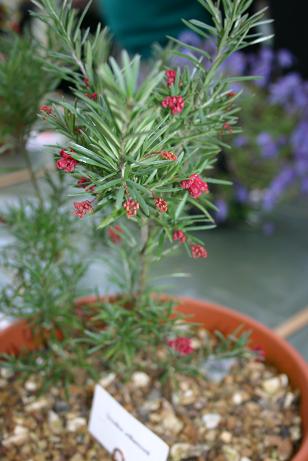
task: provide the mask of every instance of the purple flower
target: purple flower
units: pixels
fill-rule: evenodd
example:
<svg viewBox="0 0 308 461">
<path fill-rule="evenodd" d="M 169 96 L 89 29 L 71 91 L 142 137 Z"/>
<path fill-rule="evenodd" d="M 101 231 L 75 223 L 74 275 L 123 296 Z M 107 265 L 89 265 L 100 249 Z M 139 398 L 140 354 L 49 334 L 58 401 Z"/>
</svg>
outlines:
<svg viewBox="0 0 308 461">
<path fill-rule="evenodd" d="M 247 202 L 249 197 L 249 194 L 247 188 L 240 183 L 239 182 L 235 182 L 234 185 L 234 190 L 236 201 L 243 204 Z"/>
<path fill-rule="evenodd" d="M 291 144 L 295 153 L 296 157 L 303 157 L 307 156 L 308 158 L 308 121 L 306 120 L 302 120 L 297 126 L 293 133 L 291 137 Z"/>
<path fill-rule="evenodd" d="M 303 156 L 303 157 L 296 158 L 294 163 L 295 165 L 295 171 L 299 177 L 303 177 L 304 175 L 308 174 L 308 158 Z"/>
<path fill-rule="evenodd" d="M 290 51 L 286 49 L 282 49 L 278 51 L 277 56 L 277 60 L 280 66 L 284 69 L 285 69 L 292 66 L 294 63 L 294 57 Z"/>
<path fill-rule="evenodd" d="M 308 176 L 306 176 L 306 177 L 302 179 L 301 186 L 301 192 L 306 195 L 307 193 L 308 195 Z"/>
<path fill-rule="evenodd" d="M 296 73 L 291 73 L 281 78 L 275 83 L 270 86 L 270 94 L 269 99 L 271 103 L 275 103 L 280 104 L 285 106 L 287 110 L 293 110 L 296 108 L 304 109 L 307 105 L 308 100 L 308 96 L 307 85 L 303 83 L 301 77 Z"/>
<path fill-rule="evenodd" d="M 226 74 L 238 76 L 239 75 L 243 75 L 245 70 L 246 65 L 246 61 L 244 53 L 240 52 L 236 52 L 232 54 L 224 61 L 224 62 L 221 67 Z"/>
<path fill-rule="evenodd" d="M 182 67 L 187 66 L 191 69 L 193 68 L 193 64 L 189 58 L 188 57 L 186 58 L 183 56 L 178 56 L 174 55 L 170 60 L 170 65 L 174 67 Z M 193 56 L 193 53 L 188 49 L 183 49 L 185 48 L 181 49 L 180 48 L 180 52 L 184 55 L 191 56 Z"/>
<path fill-rule="evenodd" d="M 185 30 L 179 35 L 178 39 L 186 44 L 197 47 L 200 47 L 202 42 L 201 38 L 195 33 L 189 30 Z"/>
<path fill-rule="evenodd" d="M 253 54 L 249 56 L 250 66 L 250 74 L 254 75 L 262 77 L 254 82 L 257 84 L 255 85 L 263 87 L 267 84 L 270 78 L 272 70 L 273 59 L 274 55 L 272 49 L 268 47 L 263 47 L 257 55 Z"/>
<path fill-rule="evenodd" d="M 270 134 L 266 132 L 261 132 L 258 136 L 256 141 L 261 151 L 261 156 L 265 158 L 271 158 L 277 155 L 278 151 L 278 149 L 277 145 Z"/>
<path fill-rule="evenodd" d="M 266 191 L 263 198 L 263 208 L 267 211 L 272 210 L 274 206 L 278 201 L 287 188 L 291 185 L 294 180 L 296 176 L 294 168 L 287 164 L 273 180 L 269 187 Z"/>
<path fill-rule="evenodd" d="M 218 209 L 215 213 L 215 219 L 217 223 L 221 223 L 225 222 L 228 217 L 229 213 L 229 207 L 226 201 L 222 199 L 217 199 L 215 203 L 215 204 Z"/>
<path fill-rule="evenodd" d="M 247 137 L 244 135 L 239 135 L 237 136 L 236 136 L 233 142 L 235 147 L 239 148 L 244 146 L 247 145 Z"/>
<path fill-rule="evenodd" d="M 203 49 L 213 58 L 216 56 L 217 52 L 217 42 L 215 38 L 209 38 L 204 42 Z"/>
</svg>

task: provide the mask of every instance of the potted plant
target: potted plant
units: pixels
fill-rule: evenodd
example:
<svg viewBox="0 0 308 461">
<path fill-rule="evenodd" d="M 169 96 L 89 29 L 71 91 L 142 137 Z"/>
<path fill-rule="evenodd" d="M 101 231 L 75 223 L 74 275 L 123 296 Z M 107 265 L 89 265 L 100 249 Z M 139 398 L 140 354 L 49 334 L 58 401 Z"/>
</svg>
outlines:
<svg viewBox="0 0 308 461">
<path fill-rule="evenodd" d="M 213 228 L 210 210 L 214 209 L 208 198 L 208 190 L 215 181 L 207 175 L 224 143 L 221 134 L 237 122 L 237 109 L 230 101 L 230 86 L 233 79 L 221 77 L 220 65 L 236 50 L 264 38 L 250 29 L 262 24 L 262 11 L 249 18 L 246 13 L 250 3 L 244 0 L 223 2 L 224 13 L 212 2 L 201 2 L 212 16 L 213 26 L 193 20 L 188 25 L 203 36 L 211 34 L 217 38 L 218 51 L 207 70 L 200 59 L 190 56 L 193 69 L 164 69 L 158 61 L 151 71 L 140 84 L 140 59 L 123 52 L 120 65 L 113 58 L 97 67 L 97 49 L 100 32 L 89 40 L 80 31 L 76 15 L 67 2 L 60 8 L 52 0 L 39 0 L 34 2 L 40 9 L 38 15 L 62 40 L 61 53 L 53 53 L 56 63 L 52 63 L 55 72 L 66 76 L 73 85 L 74 103 L 58 101 L 50 106 L 48 117 L 51 126 L 67 137 L 67 144 L 56 148 L 56 167 L 74 178 L 78 199 L 74 203 L 74 215 L 87 221 L 93 213 L 100 217 L 98 228 L 106 230 L 112 251 L 106 254 L 112 270 L 112 278 L 122 291 L 116 296 L 101 299 L 97 296 L 78 300 L 73 334 L 65 334 L 66 325 L 59 320 L 51 332 L 41 329 L 41 336 L 31 334 L 27 324 L 7 329 L 0 338 L 1 351 L 6 353 L 13 344 L 17 356 L 6 356 L 5 369 L 11 366 L 16 370 L 39 370 L 48 377 L 65 379 L 64 368 L 83 367 L 93 376 L 104 374 L 102 383 L 125 406 L 169 443 L 171 460 L 204 459 L 242 460 L 272 455 L 285 460 L 293 456 L 295 447 L 278 434 L 274 414 L 282 421 L 287 417 L 297 424 L 295 440 L 300 440 L 299 419 L 292 411 L 296 408 L 295 394 L 288 388 L 288 378 L 255 362 L 245 368 L 247 334 L 233 333 L 240 326 L 252 331 L 251 346 L 262 345 L 269 361 L 288 374 L 294 385 L 301 390 L 301 405 L 304 433 L 302 447 L 292 459 L 303 461 L 307 455 L 307 424 L 304 412 L 308 400 L 304 387 L 308 380 L 306 367 L 293 349 L 259 324 L 225 308 L 187 299 L 171 299 L 153 290 L 148 278 L 150 266 L 176 246 L 183 246 L 194 259 L 206 259 L 207 249 L 193 231 Z M 234 406 L 240 405 L 221 432 L 215 431 L 220 423 L 219 414 L 208 411 L 208 402 L 198 398 L 211 389 L 203 374 L 209 375 L 213 354 L 224 359 L 238 357 L 236 376 L 248 379 L 262 376 L 261 396 L 246 394 L 255 385 L 250 381 L 245 393 L 232 397 Z M 242 436 L 236 420 L 245 417 L 244 399 L 254 407 L 265 400 L 273 405 L 268 420 L 275 425 L 272 436 L 262 448 L 232 446 L 229 428 L 234 424 Z M 111 458 L 89 446 L 89 437 L 83 430 L 81 440 L 69 441 L 64 456 L 75 461 L 87 456 Z M 70 411 L 66 418 L 67 431 L 75 432 L 85 426 L 85 419 Z M 55 412 L 59 406 L 55 400 L 49 417 L 58 441 L 64 423 Z M 16 442 L 16 437 L 27 439 L 29 432 L 24 421 L 20 429 L 4 442 L 6 451 Z M 93 384 L 81 376 L 81 390 L 69 388 L 81 402 Z M 47 400 L 33 403 L 33 396 L 23 395 L 30 413 L 50 404 Z M 115 445 L 112 459 L 125 459 Z M 252 417 L 249 427 L 258 419 L 259 426 L 268 429 L 263 420 Z M 282 409 L 278 410 L 279 392 L 284 388 Z M 37 386 L 32 380 L 27 386 L 31 393 Z M 224 396 L 219 402 L 225 409 L 228 405 Z M 190 207 L 195 207 L 199 214 L 188 214 Z M 54 341 L 62 335 L 66 336 L 64 343 Z M 209 59 L 208 52 L 200 50 L 201 56 Z M 213 332 L 208 337 L 201 326 Z M 60 391 L 54 390 L 55 399 L 59 399 Z M 263 439 L 266 433 L 256 430 Z M 172 53 L 180 53 L 176 46 Z"/>
</svg>

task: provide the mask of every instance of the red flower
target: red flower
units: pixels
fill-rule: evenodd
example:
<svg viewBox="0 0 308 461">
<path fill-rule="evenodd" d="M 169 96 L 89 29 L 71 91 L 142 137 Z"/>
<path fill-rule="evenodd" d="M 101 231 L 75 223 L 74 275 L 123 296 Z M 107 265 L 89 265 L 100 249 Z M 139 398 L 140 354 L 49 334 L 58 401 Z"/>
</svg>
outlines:
<svg viewBox="0 0 308 461">
<path fill-rule="evenodd" d="M 176 78 L 176 71 L 171 69 L 170 70 L 166 70 L 165 73 L 167 81 L 167 86 L 170 87 L 174 85 Z"/>
<path fill-rule="evenodd" d="M 181 182 L 181 186 L 183 189 L 187 189 L 189 193 L 193 198 L 198 198 L 203 192 L 208 193 L 209 189 L 208 188 L 208 184 L 202 180 L 200 176 L 198 174 L 194 174 L 190 176 L 188 180 L 185 180 Z"/>
<path fill-rule="evenodd" d="M 78 202 L 74 202 L 74 207 L 75 209 L 73 214 L 81 219 L 88 213 L 92 212 L 93 210 L 93 208 L 91 202 L 88 200 L 84 201 Z"/>
<path fill-rule="evenodd" d="M 73 172 L 75 169 L 75 167 L 78 163 L 78 161 L 76 160 L 69 154 L 63 149 L 60 152 L 60 156 L 61 158 L 57 160 L 56 165 L 58 169 L 63 170 L 66 172 Z"/>
<path fill-rule="evenodd" d="M 223 126 L 223 128 L 224 130 L 229 132 L 231 135 L 233 132 L 233 130 L 230 124 L 226 122 L 225 122 Z"/>
<path fill-rule="evenodd" d="M 17 22 L 12 22 L 9 27 L 11 31 L 16 32 L 14 33 L 20 34 L 21 30 L 21 27 L 19 23 Z"/>
<path fill-rule="evenodd" d="M 170 109 L 173 115 L 180 113 L 183 111 L 185 102 L 182 96 L 167 96 L 162 102 L 162 107 Z"/>
<path fill-rule="evenodd" d="M 172 349 L 180 354 L 180 355 L 185 356 L 190 355 L 194 350 L 192 346 L 192 342 L 190 338 L 184 337 L 177 337 L 177 338 L 170 340 L 167 341 L 168 346 Z"/>
<path fill-rule="evenodd" d="M 231 91 L 228 92 L 227 95 L 230 99 L 231 98 L 235 97 L 237 93 L 231 90 Z"/>
<path fill-rule="evenodd" d="M 191 247 L 191 253 L 193 258 L 196 259 L 203 258 L 207 258 L 208 256 L 207 250 L 201 245 L 197 244 L 192 244 Z"/>
<path fill-rule="evenodd" d="M 127 217 L 130 218 L 136 216 L 138 211 L 140 207 L 139 203 L 131 198 L 129 198 L 124 202 L 123 207 L 126 211 Z"/>
<path fill-rule="evenodd" d="M 47 115 L 51 115 L 53 110 L 52 111 L 52 107 L 47 105 L 44 105 L 40 106 L 40 111 L 46 113 Z"/>
<path fill-rule="evenodd" d="M 161 158 L 166 159 L 164 160 L 176 161 L 177 159 L 177 157 L 173 152 L 169 151 L 161 151 L 160 154 Z"/>
<path fill-rule="evenodd" d="M 182 244 L 186 243 L 187 237 L 182 230 L 175 230 L 173 234 L 173 241 L 178 241 Z"/>
<path fill-rule="evenodd" d="M 154 200 L 156 208 L 161 212 L 164 213 L 168 211 L 168 203 L 163 199 L 159 197 L 157 198 L 154 199 Z"/>
<path fill-rule="evenodd" d="M 85 96 L 94 101 L 96 101 L 98 96 L 96 92 L 92 93 L 85 93 Z"/>
<path fill-rule="evenodd" d="M 90 186 L 90 179 L 86 177 L 81 177 L 77 182 L 76 186 L 79 187 L 84 188 L 86 192 L 95 192 L 95 185 Z"/>
<path fill-rule="evenodd" d="M 90 86 L 90 82 L 88 77 L 84 77 L 83 80 L 85 84 L 85 85 L 88 89 Z"/>
<path fill-rule="evenodd" d="M 116 225 L 112 227 L 110 227 L 108 228 L 107 233 L 109 238 L 111 239 L 113 243 L 118 244 L 122 241 L 122 238 L 120 234 L 123 234 L 124 232 L 120 225 Z"/>
</svg>

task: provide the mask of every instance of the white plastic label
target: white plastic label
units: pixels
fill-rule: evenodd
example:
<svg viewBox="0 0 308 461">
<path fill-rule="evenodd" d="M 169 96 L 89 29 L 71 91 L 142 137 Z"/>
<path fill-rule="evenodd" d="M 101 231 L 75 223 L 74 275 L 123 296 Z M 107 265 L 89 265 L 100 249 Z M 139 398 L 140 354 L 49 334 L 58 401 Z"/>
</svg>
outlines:
<svg viewBox="0 0 308 461">
<path fill-rule="evenodd" d="M 89 431 L 96 439 L 100 443 L 111 453 L 115 461 L 166 461 L 168 456 L 169 450 L 168 445 L 133 416 L 122 406 L 104 389 L 100 385 L 96 385 L 89 424 Z"/>
</svg>

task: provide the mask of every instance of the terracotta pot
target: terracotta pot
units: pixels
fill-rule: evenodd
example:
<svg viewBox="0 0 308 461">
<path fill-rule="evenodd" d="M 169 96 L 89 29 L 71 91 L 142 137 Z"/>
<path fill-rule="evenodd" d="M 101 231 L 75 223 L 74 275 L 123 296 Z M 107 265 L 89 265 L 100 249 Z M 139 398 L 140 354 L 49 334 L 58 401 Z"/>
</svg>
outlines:
<svg viewBox="0 0 308 461">
<path fill-rule="evenodd" d="M 242 324 L 244 330 L 251 331 L 250 347 L 261 346 L 265 353 L 267 361 L 273 364 L 283 373 L 287 374 L 294 388 L 300 389 L 301 395 L 301 414 L 303 425 L 303 439 L 300 449 L 291 461 L 308 461 L 308 365 L 293 347 L 262 324 L 233 310 L 208 302 L 195 300 L 190 298 L 181 297 L 179 306 L 177 309 L 181 312 L 192 315 L 188 321 L 197 322 L 201 323 L 205 328 L 211 331 L 218 330 L 225 334 L 229 334 Z M 37 342 L 32 336 L 26 321 L 18 321 L 1 332 L 0 333 L 0 353 L 16 354 L 23 350 L 32 350 L 37 346 Z M 76 302 L 77 307 L 95 302 L 96 298 L 92 296 L 78 299 Z"/>
</svg>

